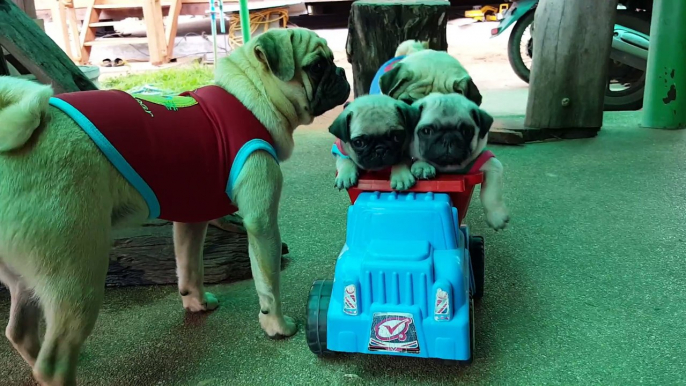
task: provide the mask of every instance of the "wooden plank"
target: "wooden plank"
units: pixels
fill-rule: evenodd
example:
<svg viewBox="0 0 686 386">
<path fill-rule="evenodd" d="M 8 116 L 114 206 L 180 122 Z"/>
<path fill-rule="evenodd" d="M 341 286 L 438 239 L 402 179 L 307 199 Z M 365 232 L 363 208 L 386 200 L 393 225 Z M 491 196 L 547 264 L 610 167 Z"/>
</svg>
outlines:
<svg viewBox="0 0 686 386">
<path fill-rule="evenodd" d="M 37 24 L 9 0 L 0 0 L 0 44 L 32 74 L 36 77 L 39 82 L 46 84 L 52 84 L 57 93 L 84 90 L 96 90 L 96 86 L 92 83 L 57 44 L 41 30 Z"/>
<path fill-rule="evenodd" d="M 526 126 L 523 119 L 519 118 L 510 119 L 496 118 L 489 133 L 489 143 L 511 145 L 521 145 L 525 143 L 556 140 L 561 140 L 578 139 L 595 137 L 599 131 L 599 128 L 577 128 L 579 127 L 549 129 L 550 128 L 534 128 Z"/>
<path fill-rule="evenodd" d="M 606 87 L 610 49 L 617 4 L 617 0 L 577 0 L 573 1 L 541 0 L 535 14 L 533 36 L 535 59 L 532 67 L 525 123 L 527 127 L 550 130 L 559 129 L 568 130 L 576 128 L 601 128 L 603 119 L 604 94 Z"/>
<path fill-rule="evenodd" d="M 110 262 L 106 282 L 107 286 L 127 286 L 176 284 L 177 280 L 172 233 L 172 224 L 164 221 L 152 221 L 140 227 L 122 229 L 115 231 L 113 247 L 110 253 Z M 212 226 L 208 228 L 203 254 L 204 278 L 205 284 L 230 282 L 252 278 L 246 233 L 238 227 L 228 231 Z M 282 255 L 288 254 L 288 246 L 282 243 Z M 288 260 L 282 257 L 281 269 L 286 267 Z"/>
<path fill-rule="evenodd" d="M 146 26 L 146 33 L 149 50 L 150 63 L 154 65 L 161 65 L 164 61 L 164 54 L 166 51 L 166 45 L 162 47 L 159 35 L 159 28 L 162 28 L 161 11 L 159 0 L 143 0 L 143 9 L 144 19 Z M 159 21 L 156 8 L 160 10 Z"/>
<path fill-rule="evenodd" d="M 107 38 L 99 39 L 84 43 L 86 46 L 105 45 L 115 45 L 138 44 L 148 44 L 148 39 L 145 37 L 121 38 L 111 38 Z"/>
<path fill-rule="evenodd" d="M 91 49 L 91 44 L 85 44 L 95 40 L 95 33 L 94 29 L 87 27 L 92 23 L 99 22 L 99 11 L 94 8 L 95 0 L 89 0 L 89 2 L 84 19 L 82 28 L 80 32 L 79 42 L 80 54 L 80 58 L 79 62 L 82 64 L 89 64 Z"/>
<path fill-rule="evenodd" d="M 169 10 L 168 18 L 169 24 L 166 28 L 165 35 L 166 44 L 167 50 L 167 55 L 168 61 L 173 60 L 173 53 L 175 42 L 176 34 L 177 36 L 178 20 L 182 6 L 182 0 L 175 0 L 172 4 Z"/>
<path fill-rule="evenodd" d="M 74 59 L 75 57 L 73 54 L 69 36 L 69 32 L 67 23 L 67 19 L 66 10 L 64 5 L 62 1 L 52 1 L 52 11 L 53 21 L 57 26 L 61 40 L 61 45 L 63 49 L 70 58 Z"/>
</svg>

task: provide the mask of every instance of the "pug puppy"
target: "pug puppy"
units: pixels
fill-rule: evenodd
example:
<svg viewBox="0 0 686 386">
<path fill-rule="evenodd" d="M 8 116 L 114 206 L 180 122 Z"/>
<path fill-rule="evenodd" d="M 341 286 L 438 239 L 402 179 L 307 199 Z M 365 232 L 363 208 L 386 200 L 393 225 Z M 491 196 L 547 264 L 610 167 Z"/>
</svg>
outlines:
<svg viewBox="0 0 686 386">
<path fill-rule="evenodd" d="M 378 80 L 380 91 L 384 94 L 403 101 L 410 104 L 432 93 L 440 93 L 444 94 L 455 93 L 462 94 L 480 107 L 482 100 L 480 92 L 471 77 L 458 60 L 446 52 L 427 49 L 422 50 L 415 44 L 404 42 L 399 49 L 405 44 L 408 48 L 404 49 L 410 54 L 397 61 L 392 60 L 382 67 L 383 73 L 379 75 Z"/>
<path fill-rule="evenodd" d="M 394 56 L 397 57 L 405 56 L 421 51 L 429 49 L 429 41 L 407 40 L 399 45 L 396 51 Z"/>
<path fill-rule="evenodd" d="M 293 149 L 293 130 L 334 107 L 343 104 L 351 92 L 343 69 L 334 65 L 333 54 L 324 39 L 308 29 L 273 29 L 255 38 L 217 62 L 215 84 L 170 98 L 137 96 L 114 90 L 63 94 L 53 98 L 53 88 L 17 78 L 0 77 L 0 245 L 0 279 L 11 292 L 11 308 L 6 337 L 33 369 L 34 376 L 41 385 L 75 385 L 78 354 L 94 325 L 103 299 L 112 231 L 115 227 L 142 224 L 148 217 L 174 221 L 174 240 L 179 286 L 183 307 L 192 312 L 207 311 L 218 307 L 217 298 L 203 288 L 202 250 L 208 222 L 240 209 L 249 240 L 249 252 L 260 308 L 258 316 L 261 327 L 269 337 L 291 336 L 298 330 L 295 321 L 282 313 L 280 282 L 281 239 L 277 220 L 282 178 L 279 162 L 288 159 Z M 45 336 L 39 337 L 39 322 L 43 315 L 46 321 Z"/>
<path fill-rule="evenodd" d="M 410 187 L 416 182 L 407 163 L 407 152 L 411 137 L 419 116 L 417 109 L 407 104 L 384 95 L 365 95 L 349 103 L 328 129 L 338 139 L 331 149 L 336 159 L 337 175 L 335 179 L 335 187 L 339 189 L 347 189 L 357 184 L 359 170 L 376 171 L 391 168 L 391 189 L 402 190 Z"/>
<path fill-rule="evenodd" d="M 433 178 L 438 172 L 465 174 L 479 172 L 483 172 L 484 178 L 481 188 L 480 197 L 488 225 L 495 230 L 505 229 L 509 221 L 509 212 L 503 200 L 503 166 L 490 151 L 485 150 L 488 138 L 488 133 L 493 122 L 492 117 L 462 94 L 445 94 L 433 93 L 412 104 L 420 111 L 420 118 L 415 130 L 409 152 L 415 161 L 410 169 L 415 177 L 423 179 Z"/>
</svg>

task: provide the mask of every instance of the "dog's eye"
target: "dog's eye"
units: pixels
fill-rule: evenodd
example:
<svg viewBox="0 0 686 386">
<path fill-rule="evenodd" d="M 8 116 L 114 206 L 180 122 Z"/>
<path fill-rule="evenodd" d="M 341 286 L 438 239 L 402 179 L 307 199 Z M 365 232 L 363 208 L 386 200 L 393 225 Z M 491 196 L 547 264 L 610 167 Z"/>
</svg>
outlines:
<svg viewBox="0 0 686 386">
<path fill-rule="evenodd" d="M 392 134 L 392 137 L 391 137 L 394 142 L 399 143 L 401 142 L 401 138 L 400 135 L 396 134 Z"/>
<path fill-rule="evenodd" d="M 352 141 L 352 145 L 357 148 L 359 148 L 364 147 L 365 143 L 365 141 L 361 139 L 356 139 Z"/>
<path fill-rule="evenodd" d="M 421 129 L 420 132 L 425 135 L 428 135 L 432 134 L 433 130 L 431 127 L 425 127 Z"/>
<path fill-rule="evenodd" d="M 321 73 L 324 69 L 324 65 L 323 61 L 317 61 L 316 63 L 311 66 L 313 72 L 317 73 Z"/>
</svg>

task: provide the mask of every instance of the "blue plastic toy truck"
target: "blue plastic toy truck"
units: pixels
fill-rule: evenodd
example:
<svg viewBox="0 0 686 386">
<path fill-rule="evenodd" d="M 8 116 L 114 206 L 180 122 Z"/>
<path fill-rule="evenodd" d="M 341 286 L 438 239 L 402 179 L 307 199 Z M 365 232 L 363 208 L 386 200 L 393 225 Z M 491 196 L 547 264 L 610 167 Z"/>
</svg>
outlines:
<svg viewBox="0 0 686 386">
<path fill-rule="evenodd" d="M 482 174 L 442 176 L 435 180 L 419 181 L 411 191 L 399 193 L 391 191 L 387 176 L 369 173 L 360 179 L 357 187 L 349 190 L 352 205 L 348 209 L 346 242 L 336 263 L 334 280 L 318 280 L 313 283 L 308 300 L 307 340 L 311 351 L 318 355 L 342 352 L 424 357 L 471 362 L 474 354 L 474 301 L 483 295 L 484 273 L 484 245 L 482 237 L 470 235 L 467 226 L 461 225 L 475 186 L 482 181 Z"/>
</svg>

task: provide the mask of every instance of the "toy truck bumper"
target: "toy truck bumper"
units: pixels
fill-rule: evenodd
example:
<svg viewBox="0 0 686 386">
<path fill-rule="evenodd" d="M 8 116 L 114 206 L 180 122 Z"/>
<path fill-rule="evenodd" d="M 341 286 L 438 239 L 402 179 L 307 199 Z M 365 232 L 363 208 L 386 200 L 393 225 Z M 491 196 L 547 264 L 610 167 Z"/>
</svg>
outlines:
<svg viewBox="0 0 686 386">
<path fill-rule="evenodd" d="M 356 316 L 348 315 L 338 311 L 343 309 L 343 303 L 332 298 L 328 314 L 327 346 L 330 351 L 404 356 L 466 361 L 471 358 L 470 345 L 470 320 L 468 303 L 456 310 L 453 318 L 448 321 L 436 321 L 433 316 L 425 317 L 417 306 L 396 306 L 385 304 L 379 305 L 375 304 L 368 310 Z"/>
</svg>

